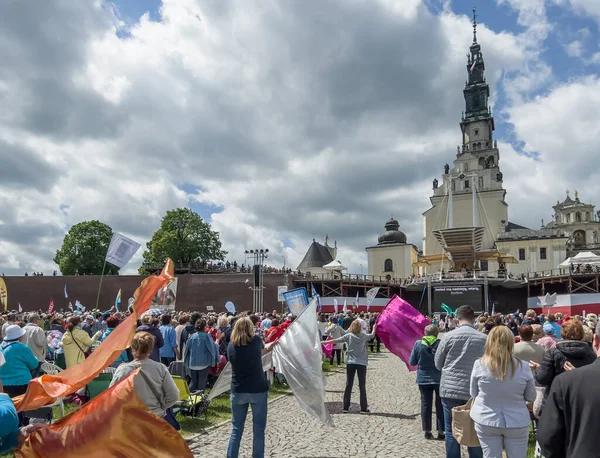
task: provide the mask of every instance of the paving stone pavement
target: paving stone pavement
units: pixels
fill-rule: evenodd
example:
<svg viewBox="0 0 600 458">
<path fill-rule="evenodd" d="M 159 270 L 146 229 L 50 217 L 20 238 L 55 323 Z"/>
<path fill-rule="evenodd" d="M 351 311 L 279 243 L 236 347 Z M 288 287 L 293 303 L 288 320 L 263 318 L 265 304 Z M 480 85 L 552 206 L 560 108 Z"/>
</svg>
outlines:
<svg viewBox="0 0 600 458">
<path fill-rule="evenodd" d="M 292 395 L 269 404 L 265 456 L 272 458 L 340 458 L 353 457 L 376 458 L 432 458 L 445 456 L 443 441 L 429 441 L 424 439 L 420 419 L 420 395 L 415 380 L 415 373 L 409 373 L 404 364 L 395 356 L 387 352 L 370 355 L 367 376 L 367 394 L 371 413 L 367 415 L 359 414 L 357 379 L 352 397 L 352 405 L 348 414 L 342 413 L 342 398 L 345 385 L 345 370 L 341 369 L 333 375 L 326 377 L 326 402 L 335 422 L 335 428 L 327 427 L 304 412 Z M 226 456 L 231 427 L 227 424 L 198 437 L 190 445 L 196 457 L 211 458 L 222 458 Z M 240 452 L 240 458 L 251 457 L 252 434 L 251 415 L 249 411 Z"/>
</svg>

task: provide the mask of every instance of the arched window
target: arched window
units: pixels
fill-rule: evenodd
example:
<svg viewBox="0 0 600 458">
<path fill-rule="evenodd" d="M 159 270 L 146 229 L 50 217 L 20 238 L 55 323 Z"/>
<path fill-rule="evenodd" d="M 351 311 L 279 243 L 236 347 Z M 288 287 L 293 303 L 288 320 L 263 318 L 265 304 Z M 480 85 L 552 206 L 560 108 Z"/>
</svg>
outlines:
<svg viewBox="0 0 600 458">
<path fill-rule="evenodd" d="M 494 156 L 489 156 L 488 160 L 490 168 L 491 167 L 493 167 L 495 163 L 495 161 Z"/>
<path fill-rule="evenodd" d="M 566 215 L 566 223 L 570 223 L 571 221 L 571 215 L 572 214 L 568 213 Z"/>
<path fill-rule="evenodd" d="M 390 259 L 386 259 L 384 263 L 384 272 L 393 272 L 393 261 Z"/>
<path fill-rule="evenodd" d="M 581 222 L 581 214 L 580 212 L 576 212 L 575 218 L 576 220 L 576 222 Z"/>
<path fill-rule="evenodd" d="M 485 168 L 485 158 L 481 157 L 480 157 L 478 162 L 481 169 Z"/>
<path fill-rule="evenodd" d="M 590 221 L 590 212 L 586 212 L 586 221 Z"/>
</svg>

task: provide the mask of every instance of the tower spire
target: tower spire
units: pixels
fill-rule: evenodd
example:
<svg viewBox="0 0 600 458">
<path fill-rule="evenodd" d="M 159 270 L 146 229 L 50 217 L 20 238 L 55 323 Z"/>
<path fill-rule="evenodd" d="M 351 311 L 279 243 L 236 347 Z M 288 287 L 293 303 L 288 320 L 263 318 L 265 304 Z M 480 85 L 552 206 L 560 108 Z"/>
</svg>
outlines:
<svg viewBox="0 0 600 458">
<path fill-rule="evenodd" d="M 473 10 L 473 18 L 472 22 L 473 26 L 473 43 L 476 44 L 477 42 L 477 18 L 476 7 L 474 6 L 472 12 Z"/>
</svg>

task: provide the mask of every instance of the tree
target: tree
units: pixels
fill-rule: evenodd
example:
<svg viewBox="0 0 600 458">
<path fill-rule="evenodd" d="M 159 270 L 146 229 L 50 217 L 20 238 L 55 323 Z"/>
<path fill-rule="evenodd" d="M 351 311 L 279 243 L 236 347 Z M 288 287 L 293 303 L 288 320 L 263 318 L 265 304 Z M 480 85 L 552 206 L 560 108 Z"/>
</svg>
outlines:
<svg viewBox="0 0 600 458">
<path fill-rule="evenodd" d="M 54 260 L 63 275 L 101 275 L 106 255 L 113 233 L 111 227 L 97 220 L 80 222 L 73 226 L 65 236 L 62 246 L 56 253 Z M 118 274 L 119 268 L 107 262 L 104 274 Z"/>
<path fill-rule="evenodd" d="M 210 224 L 205 222 L 199 215 L 188 208 L 181 208 L 168 211 L 161 221 L 160 229 L 154 233 L 153 237 L 146 245 L 147 250 L 143 254 L 144 261 L 138 272 L 142 274 L 148 273 L 147 269 L 162 265 L 166 258 L 170 258 L 176 263 L 188 263 L 194 260 L 208 261 L 213 260 L 223 260 L 227 252 L 223 251 L 218 232 L 211 230 Z"/>
</svg>

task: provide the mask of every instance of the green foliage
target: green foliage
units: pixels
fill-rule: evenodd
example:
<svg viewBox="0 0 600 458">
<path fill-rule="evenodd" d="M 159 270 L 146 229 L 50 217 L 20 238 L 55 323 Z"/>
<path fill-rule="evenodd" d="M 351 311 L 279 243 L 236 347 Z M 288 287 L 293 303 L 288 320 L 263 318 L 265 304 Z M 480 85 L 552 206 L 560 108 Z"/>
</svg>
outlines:
<svg viewBox="0 0 600 458">
<path fill-rule="evenodd" d="M 144 262 L 139 271 L 142 275 L 148 273 L 146 267 L 162 266 L 166 258 L 171 258 L 176 264 L 181 263 L 185 264 L 197 259 L 205 261 L 214 260 L 223 260 L 227 252 L 223 251 L 218 232 L 211 230 L 210 224 L 204 222 L 200 216 L 188 208 L 181 208 L 168 211 L 162 220 L 160 229 L 154 233 L 153 237 L 146 245 L 147 250 L 143 254 Z"/>
<path fill-rule="evenodd" d="M 65 236 L 62 247 L 56 253 L 54 260 L 63 275 L 101 275 L 106 255 L 113 233 L 112 229 L 108 225 L 96 220 L 82 222 L 73 226 Z M 110 264 L 106 264 L 105 274 L 118 274 L 119 268 Z"/>
</svg>

